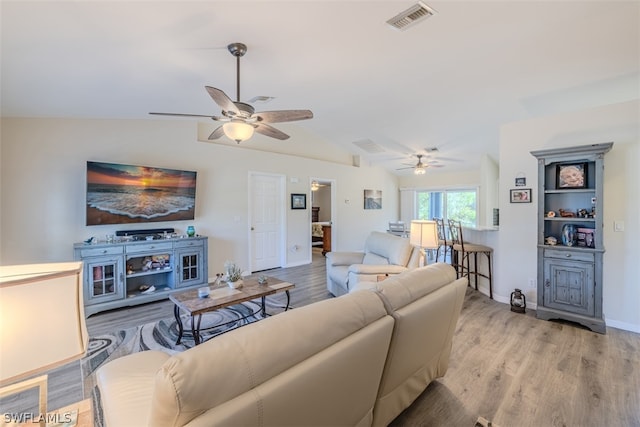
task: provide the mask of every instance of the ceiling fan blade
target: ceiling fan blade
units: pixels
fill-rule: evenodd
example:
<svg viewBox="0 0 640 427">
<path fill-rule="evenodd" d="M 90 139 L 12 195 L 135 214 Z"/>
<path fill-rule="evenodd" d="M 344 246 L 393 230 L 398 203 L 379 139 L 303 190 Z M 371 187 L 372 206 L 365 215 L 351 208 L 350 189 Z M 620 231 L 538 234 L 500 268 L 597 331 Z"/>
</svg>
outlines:
<svg viewBox="0 0 640 427">
<path fill-rule="evenodd" d="M 222 90 L 209 86 L 205 86 L 205 88 L 214 101 L 221 107 L 223 111 L 231 112 L 235 115 L 239 114 L 240 112 L 236 105 L 234 103 Z"/>
<path fill-rule="evenodd" d="M 218 139 L 224 135 L 224 133 L 223 126 L 220 126 L 217 128 L 212 132 L 208 138 L 208 140 L 214 140 Z"/>
<path fill-rule="evenodd" d="M 215 120 L 219 119 L 216 116 L 206 115 L 191 114 L 177 113 L 167 113 L 155 112 L 151 112 L 148 114 L 153 115 L 171 116 L 184 117 L 202 117 L 211 118 Z"/>
<path fill-rule="evenodd" d="M 313 113 L 309 110 L 279 110 L 277 111 L 269 111 L 259 112 L 254 114 L 258 119 L 260 121 L 268 123 L 276 123 L 287 122 L 310 119 L 313 118 Z"/>
<path fill-rule="evenodd" d="M 263 123 L 258 123 L 255 127 L 255 131 L 266 136 L 274 138 L 281 140 L 285 140 L 289 138 L 289 135 L 288 135 L 273 127 Z"/>
<path fill-rule="evenodd" d="M 414 166 L 409 166 L 411 167 L 396 168 L 396 170 L 400 170 L 413 169 L 416 167 Z"/>
</svg>

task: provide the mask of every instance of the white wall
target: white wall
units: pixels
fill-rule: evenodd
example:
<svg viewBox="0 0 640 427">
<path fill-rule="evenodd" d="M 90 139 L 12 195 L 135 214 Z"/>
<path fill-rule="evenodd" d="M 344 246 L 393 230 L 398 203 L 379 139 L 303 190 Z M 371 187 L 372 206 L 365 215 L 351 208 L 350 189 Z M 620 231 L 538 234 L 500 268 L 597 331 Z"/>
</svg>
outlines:
<svg viewBox="0 0 640 427">
<path fill-rule="evenodd" d="M 287 228 L 287 266 L 309 262 L 311 208 L 303 211 L 289 209 L 289 193 L 307 193 L 310 201 L 309 177 L 314 175 L 336 180 L 337 212 L 334 248 L 348 250 L 361 249 L 370 230 L 386 230 L 389 218 L 397 217 L 398 203 L 397 178 L 380 168 L 350 166 L 340 162 L 350 156 L 343 156 L 334 162 L 247 149 L 234 145 L 214 144 L 197 141 L 197 126 L 193 121 L 171 120 L 112 120 L 6 119 L 2 120 L 0 146 L 0 265 L 64 261 L 73 258 L 72 244 L 94 236 L 101 238 L 117 230 L 172 227 L 182 234 L 187 225 L 194 225 L 197 233 L 209 237 L 209 276 L 220 271 L 225 260 L 231 259 L 248 266 L 249 247 L 248 200 L 249 171 L 282 174 L 287 177 L 286 202 Z M 86 160 L 192 170 L 198 171 L 195 221 L 85 227 Z M 366 210 L 362 208 L 364 188 L 383 190 L 383 210 Z M 292 132 L 292 143 L 317 145 L 322 142 L 296 137 Z M 336 150 L 328 148 L 323 152 L 328 153 Z"/>
<path fill-rule="evenodd" d="M 508 124 L 502 127 L 500 145 L 500 220 L 499 243 L 496 253 L 497 275 L 495 292 L 503 298 L 507 298 L 516 286 L 526 291 L 527 301 L 536 302 L 536 289 L 528 287 L 528 278 L 536 278 L 536 216 L 538 199 L 535 195 L 531 204 L 509 204 L 509 189 L 514 188 L 515 177 L 521 172 L 526 173 L 527 187 L 532 187 L 532 194 L 537 195 L 537 161 L 529 152 L 534 150 L 582 145 L 614 141 L 613 149 L 605 156 L 604 191 L 604 241 L 606 252 L 604 256 L 603 309 L 607 325 L 640 333 L 640 281 L 638 273 L 640 225 L 640 172 L 640 102 L 632 101 L 588 110 Z M 613 221 L 625 221 L 625 232 L 613 232 Z"/>
</svg>

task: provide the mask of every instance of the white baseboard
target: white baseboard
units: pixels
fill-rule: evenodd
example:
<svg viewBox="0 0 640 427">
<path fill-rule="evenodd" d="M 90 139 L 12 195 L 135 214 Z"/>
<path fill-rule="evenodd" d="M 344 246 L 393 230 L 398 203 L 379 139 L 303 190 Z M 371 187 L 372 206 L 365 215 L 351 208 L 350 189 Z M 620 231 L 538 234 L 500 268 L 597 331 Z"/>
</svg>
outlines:
<svg viewBox="0 0 640 427">
<path fill-rule="evenodd" d="M 289 263 L 284 267 L 287 268 L 299 266 L 311 264 L 311 260 L 304 260 L 302 261 L 301 261 L 293 263 Z"/>
<path fill-rule="evenodd" d="M 605 322 L 607 327 L 610 327 L 636 333 L 640 333 L 640 325 L 623 322 L 607 319 L 605 317 Z"/>
</svg>

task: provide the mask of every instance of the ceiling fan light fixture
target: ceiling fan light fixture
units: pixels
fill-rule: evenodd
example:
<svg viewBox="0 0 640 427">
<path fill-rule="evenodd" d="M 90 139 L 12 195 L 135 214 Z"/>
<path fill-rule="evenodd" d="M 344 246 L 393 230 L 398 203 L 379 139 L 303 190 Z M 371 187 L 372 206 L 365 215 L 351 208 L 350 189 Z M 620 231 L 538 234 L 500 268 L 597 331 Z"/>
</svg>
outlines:
<svg viewBox="0 0 640 427">
<path fill-rule="evenodd" d="M 414 170 L 414 174 L 419 175 L 423 175 L 426 173 L 426 169 L 424 166 L 420 165 L 418 166 L 416 166 Z"/>
<path fill-rule="evenodd" d="M 238 144 L 249 139 L 253 136 L 254 132 L 254 127 L 251 125 L 238 120 L 233 120 L 223 125 L 223 130 L 226 136 L 231 139 L 237 142 Z"/>
<path fill-rule="evenodd" d="M 319 189 L 319 185 L 317 181 L 312 181 L 311 188 L 312 191 L 317 191 Z"/>
</svg>

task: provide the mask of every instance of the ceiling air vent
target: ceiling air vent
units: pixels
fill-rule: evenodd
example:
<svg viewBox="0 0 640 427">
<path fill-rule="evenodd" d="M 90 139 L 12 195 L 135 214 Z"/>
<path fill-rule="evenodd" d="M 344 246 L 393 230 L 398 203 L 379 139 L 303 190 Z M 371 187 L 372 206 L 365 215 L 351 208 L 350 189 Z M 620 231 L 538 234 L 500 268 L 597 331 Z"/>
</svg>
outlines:
<svg viewBox="0 0 640 427">
<path fill-rule="evenodd" d="M 402 12 L 386 22 L 393 27 L 403 31 L 431 16 L 435 14 L 435 10 L 419 0 L 417 4 Z"/>
<path fill-rule="evenodd" d="M 381 153 L 387 151 L 383 147 L 376 143 L 368 139 L 364 139 L 362 140 L 351 142 L 359 148 L 368 153 L 371 154 Z"/>
</svg>

